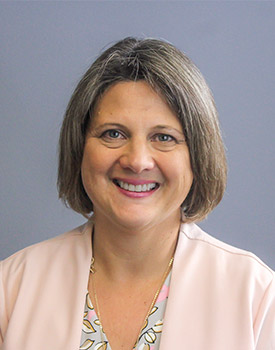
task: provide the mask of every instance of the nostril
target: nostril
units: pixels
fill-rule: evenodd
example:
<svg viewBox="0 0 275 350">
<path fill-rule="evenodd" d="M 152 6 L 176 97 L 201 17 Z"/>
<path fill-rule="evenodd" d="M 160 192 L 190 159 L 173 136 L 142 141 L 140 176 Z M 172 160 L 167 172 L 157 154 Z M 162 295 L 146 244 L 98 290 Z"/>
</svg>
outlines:
<svg viewBox="0 0 275 350">
<path fill-rule="evenodd" d="M 120 166 L 125 169 L 131 169 L 133 172 L 138 174 L 145 170 L 152 170 L 155 164 L 153 159 L 152 158 L 145 155 L 141 155 L 136 156 L 135 154 L 130 154 L 132 155 L 125 156 L 120 158 Z"/>
</svg>

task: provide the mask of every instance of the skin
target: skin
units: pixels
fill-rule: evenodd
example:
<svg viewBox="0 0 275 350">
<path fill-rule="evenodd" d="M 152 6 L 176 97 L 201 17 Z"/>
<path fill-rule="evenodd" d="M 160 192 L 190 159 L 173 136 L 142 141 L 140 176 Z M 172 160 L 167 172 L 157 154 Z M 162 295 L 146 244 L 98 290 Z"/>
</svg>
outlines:
<svg viewBox="0 0 275 350">
<path fill-rule="evenodd" d="M 192 185 L 193 177 L 188 149 L 180 122 L 161 96 L 156 93 L 145 81 L 137 82 L 121 82 L 110 87 L 98 102 L 87 134 L 81 170 L 84 188 L 93 203 L 95 228 L 93 247 L 96 272 L 93 276 L 99 301 L 102 323 L 113 350 L 131 349 L 136 339 L 149 307 L 175 249 L 180 221 L 180 207 Z M 116 185 L 121 180 L 133 185 L 156 184 L 156 188 L 146 192 L 130 192 Z M 91 281 L 88 289 L 94 306 L 95 304 Z"/>
</svg>

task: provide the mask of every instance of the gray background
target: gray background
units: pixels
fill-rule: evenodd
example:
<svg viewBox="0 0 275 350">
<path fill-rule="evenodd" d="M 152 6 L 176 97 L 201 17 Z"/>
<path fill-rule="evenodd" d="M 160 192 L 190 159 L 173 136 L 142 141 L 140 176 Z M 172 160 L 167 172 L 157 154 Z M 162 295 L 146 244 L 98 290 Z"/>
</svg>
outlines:
<svg viewBox="0 0 275 350">
<path fill-rule="evenodd" d="M 253 252 L 274 269 L 275 265 L 274 176 L 275 46 L 274 42 L 275 24 L 275 2 L 235 2 L 131 1 L 45 2 L 0 2 L 0 60 L 1 82 L 0 113 L 1 187 L 0 216 L 1 224 L 0 243 L 0 259 L 26 246 L 56 235 L 83 223 L 85 219 L 64 207 L 57 198 L 56 183 L 57 145 L 59 130 L 66 105 L 77 81 L 105 45 L 129 35 L 165 38 L 187 53 L 200 68 L 213 91 L 219 112 L 225 142 L 228 150 L 229 176 L 227 191 L 221 205 L 200 225 L 214 236 L 228 243 Z"/>
</svg>

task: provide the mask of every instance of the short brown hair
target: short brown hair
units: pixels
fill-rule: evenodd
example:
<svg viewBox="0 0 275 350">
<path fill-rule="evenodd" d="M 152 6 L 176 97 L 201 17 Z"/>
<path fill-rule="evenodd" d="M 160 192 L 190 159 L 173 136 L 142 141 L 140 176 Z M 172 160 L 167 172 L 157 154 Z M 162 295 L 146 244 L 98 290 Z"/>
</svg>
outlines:
<svg viewBox="0 0 275 350">
<path fill-rule="evenodd" d="M 117 82 L 145 80 L 158 93 L 162 95 L 180 120 L 186 139 L 190 154 L 191 164 L 194 177 L 193 183 L 189 193 L 182 205 L 185 221 L 200 221 L 221 201 L 226 185 L 227 167 L 224 147 L 221 135 L 216 108 L 211 92 L 199 70 L 188 57 L 172 45 L 164 41 L 150 38 L 142 39 L 128 37 L 118 42 L 103 52 L 90 67 L 79 82 L 68 104 L 60 134 L 58 180 L 59 196 L 67 206 L 87 217 L 93 211 L 93 205 L 83 187 L 81 176 L 81 168 L 87 125 L 92 117 L 95 105 L 106 89 Z"/>
</svg>

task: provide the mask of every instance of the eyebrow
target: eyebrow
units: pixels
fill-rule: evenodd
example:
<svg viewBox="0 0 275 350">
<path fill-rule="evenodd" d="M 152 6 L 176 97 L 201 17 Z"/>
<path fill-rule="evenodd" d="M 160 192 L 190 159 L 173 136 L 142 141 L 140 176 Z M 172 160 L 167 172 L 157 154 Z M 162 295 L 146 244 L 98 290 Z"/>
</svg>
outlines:
<svg viewBox="0 0 275 350">
<path fill-rule="evenodd" d="M 176 131 L 176 132 L 181 134 L 184 135 L 183 132 L 175 128 L 168 125 L 157 125 L 153 127 L 153 129 L 157 129 L 164 130 L 164 129 L 170 131 Z"/>
<path fill-rule="evenodd" d="M 97 126 L 95 126 L 96 129 L 101 128 L 108 126 L 117 127 L 124 128 L 126 127 L 121 124 L 117 123 L 104 123 L 102 124 L 101 124 Z"/>
<path fill-rule="evenodd" d="M 168 125 L 157 125 L 153 127 L 152 130 L 161 130 L 174 131 L 184 136 L 183 132 L 179 130 Z M 116 127 L 125 129 L 129 129 L 124 125 L 119 123 L 103 123 L 103 124 L 96 126 L 95 125 L 95 129 L 99 129 L 104 128 L 109 126 L 112 127 Z"/>
</svg>

